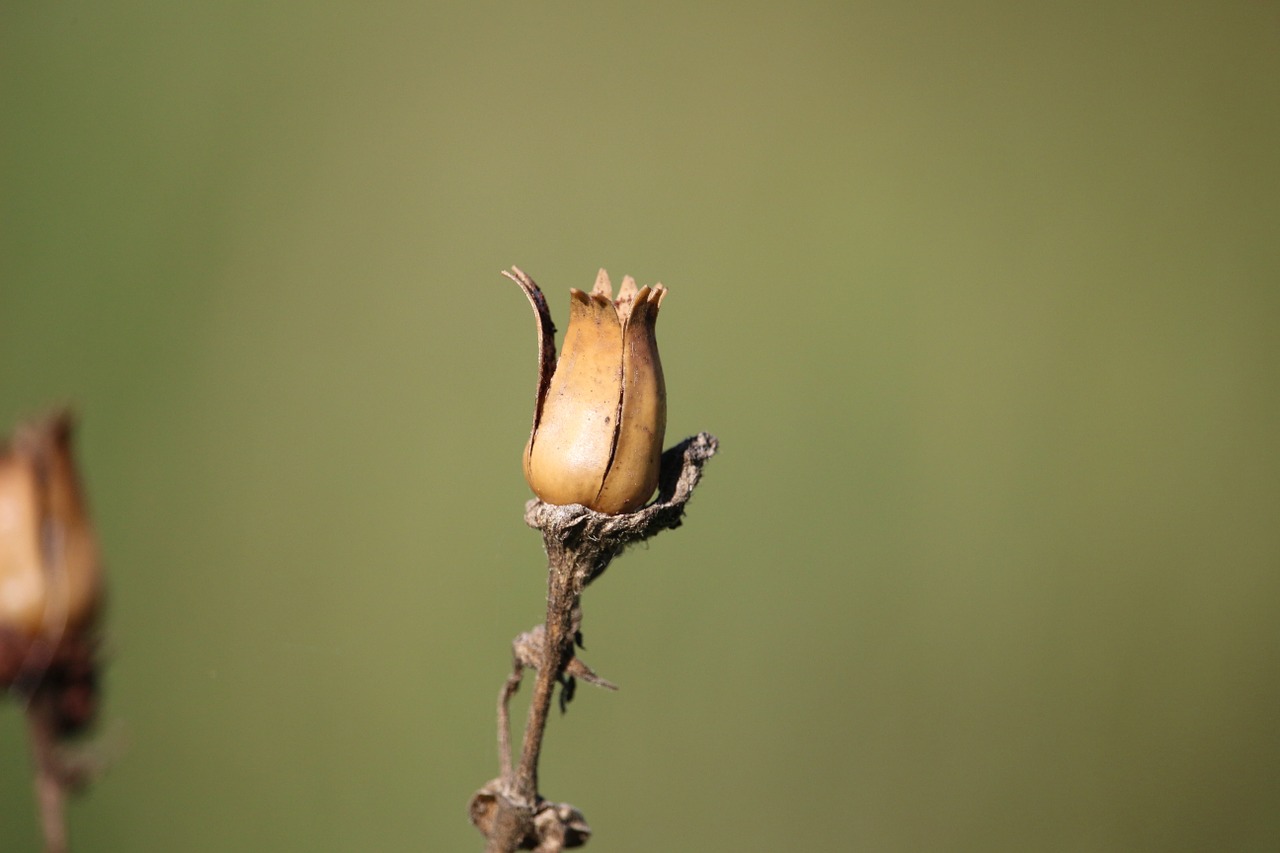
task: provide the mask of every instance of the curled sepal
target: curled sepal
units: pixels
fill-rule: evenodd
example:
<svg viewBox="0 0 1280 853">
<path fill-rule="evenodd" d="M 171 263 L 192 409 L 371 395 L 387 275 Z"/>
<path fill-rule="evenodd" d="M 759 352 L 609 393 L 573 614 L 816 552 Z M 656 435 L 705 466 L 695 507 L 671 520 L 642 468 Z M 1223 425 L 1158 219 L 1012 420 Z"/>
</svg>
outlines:
<svg viewBox="0 0 1280 853">
<path fill-rule="evenodd" d="M 533 279 L 518 267 L 513 266 L 510 271 L 503 270 L 502 274 L 517 284 L 525 294 L 533 309 L 537 323 L 539 364 L 535 403 L 534 431 L 541 416 L 544 402 L 555 366 L 556 358 L 555 338 L 556 330 L 545 297 Z"/>
</svg>

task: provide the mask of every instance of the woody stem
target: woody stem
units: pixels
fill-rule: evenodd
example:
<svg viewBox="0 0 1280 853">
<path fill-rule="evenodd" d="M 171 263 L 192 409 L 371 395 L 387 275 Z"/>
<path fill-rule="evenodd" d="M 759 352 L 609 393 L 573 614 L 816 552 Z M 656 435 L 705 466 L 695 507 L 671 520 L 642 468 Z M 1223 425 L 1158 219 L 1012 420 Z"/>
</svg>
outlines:
<svg viewBox="0 0 1280 853">
<path fill-rule="evenodd" d="M 535 499 L 526 505 L 525 522 L 541 532 L 548 557 L 547 613 L 538 651 L 524 657 L 518 645 L 535 631 L 516 639 L 514 668 L 499 694 L 498 731 L 501 777 L 478 791 L 470 803 L 471 819 L 486 837 L 486 853 L 514 853 L 517 849 L 563 850 L 570 831 L 577 847 L 591 834 L 580 814 L 566 803 L 548 804 L 539 812 L 538 765 L 555 686 L 573 659 L 581 593 L 625 547 L 681 525 L 685 507 L 707 461 L 717 452 L 718 441 L 709 433 L 701 433 L 664 452 L 657 501 L 635 513 L 607 516 L 577 505 L 551 505 Z M 524 667 L 535 666 L 537 674 L 518 765 L 511 769 L 508 701 L 519 685 Z M 576 815 L 570 827 L 560 810 Z"/>
<path fill-rule="evenodd" d="M 55 748 L 53 713 L 50 694 L 38 688 L 31 697 L 27 709 L 29 738 L 35 767 L 34 786 L 45 845 L 45 853 L 67 853 L 67 833 L 65 823 L 65 808 L 66 792 Z"/>
<path fill-rule="evenodd" d="M 514 853 L 531 834 L 533 817 L 538 801 L 537 772 L 543 738 L 556 683 L 572 656 L 574 614 L 579 595 L 575 587 L 573 567 L 575 562 L 566 550 L 549 547 L 548 600 L 544 639 L 518 765 L 512 774 L 509 759 L 509 740 L 506 704 L 519 682 L 519 662 L 500 694 L 499 711 L 499 744 L 501 756 L 503 796 L 498 797 L 493 823 L 487 838 L 486 853 Z"/>
<path fill-rule="evenodd" d="M 573 581 L 571 561 L 558 558 L 554 551 L 549 566 L 546 630 L 542 661 L 539 666 L 525 730 L 521 755 L 516 771 L 513 795 L 534 806 L 538 795 L 537 771 L 542 743 L 555 686 L 571 656 L 573 640 L 572 620 L 578 597 Z"/>
</svg>

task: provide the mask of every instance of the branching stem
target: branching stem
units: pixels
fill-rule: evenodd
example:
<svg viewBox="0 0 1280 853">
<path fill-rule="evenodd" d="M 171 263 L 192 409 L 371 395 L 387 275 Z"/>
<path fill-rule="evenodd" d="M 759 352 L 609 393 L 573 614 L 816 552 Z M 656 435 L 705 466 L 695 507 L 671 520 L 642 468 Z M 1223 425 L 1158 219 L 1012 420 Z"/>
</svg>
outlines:
<svg viewBox="0 0 1280 853">
<path fill-rule="evenodd" d="M 613 688 L 574 656 L 574 644 L 581 618 L 579 603 L 583 591 L 629 545 L 681 525 L 685 506 L 701 476 L 703 466 L 717 450 L 719 444 L 711 434 L 701 433 L 664 452 L 657 501 L 634 513 L 607 516 L 579 505 L 555 506 L 534 499 L 526 506 L 526 523 L 542 532 L 548 559 L 547 614 L 545 624 L 515 638 L 513 670 L 499 692 L 498 713 L 499 778 L 484 785 L 470 801 L 471 820 L 486 837 L 486 853 L 511 853 L 522 849 L 553 853 L 585 844 L 591 832 L 580 812 L 567 804 L 545 801 L 538 790 L 538 766 L 555 686 L 568 674 L 608 688 Z M 508 702 L 520 685 L 524 667 L 538 670 L 518 764 L 512 769 Z"/>
<path fill-rule="evenodd" d="M 28 703 L 26 710 L 30 743 L 34 765 L 34 786 L 46 853 L 66 853 L 68 845 L 65 821 L 66 779 L 56 748 L 55 726 L 50 694 L 38 689 Z"/>
<path fill-rule="evenodd" d="M 578 596 L 574 590 L 569 567 L 552 563 L 549 569 L 547 617 L 542 661 L 539 666 L 533 696 L 531 701 L 520 760 L 517 768 L 512 792 L 517 798 L 530 803 L 536 801 L 538 790 L 538 764 L 549 711 L 555 688 L 573 652 L 573 612 L 577 606 Z"/>
</svg>

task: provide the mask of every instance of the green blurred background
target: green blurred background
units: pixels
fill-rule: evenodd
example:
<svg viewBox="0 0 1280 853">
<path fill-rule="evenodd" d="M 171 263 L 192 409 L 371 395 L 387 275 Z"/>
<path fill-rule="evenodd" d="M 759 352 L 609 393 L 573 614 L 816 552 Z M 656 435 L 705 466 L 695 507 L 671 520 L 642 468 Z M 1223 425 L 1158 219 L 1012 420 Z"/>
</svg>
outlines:
<svg viewBox="0 0 1280 853">
<path fill-rule="evenodd" d="M 671 287 L 658 329 L 669 389 L 669 443 L 706 428 L 723 442 L 683 527 L 624 557 L 586 597 L 586 660 L 622 691 L 586 689 L 550 727 L 542 788 L 587 813 L 596 850 L 1141 851 L 1280 849 L 1280 21 L 1275 3 L 684 4 L 8 2 L 0 6 L 0 414 L 5 424 L 67 400 L 83 414 L 80 450 L 111 574 L 107 699 L 98 744 L 112 769 L 69 813 L 75 851 L 479 851 L 464 805 L 496 769 L 493 708 L 513 636 L 540 620 L 545 575 L 538 536 L 523 526 L 519 455 L 532 416 L 535 326 L 522 295 L 497 272 L 518 263 L 542 284 L 563 327 L 569 287 L 589 288 L 599 266 Z M 0 711 L 0 850 L 37 849 L 21 717 L 10 701 Z"/>
</svg>

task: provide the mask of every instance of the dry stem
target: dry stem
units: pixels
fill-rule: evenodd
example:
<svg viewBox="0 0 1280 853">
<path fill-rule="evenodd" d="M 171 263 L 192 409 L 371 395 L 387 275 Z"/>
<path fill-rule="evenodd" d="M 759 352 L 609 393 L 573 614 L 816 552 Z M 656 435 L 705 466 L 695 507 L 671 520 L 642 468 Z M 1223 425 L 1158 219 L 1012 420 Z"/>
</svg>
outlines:
<svg viewBox="0 0 1280 853">
<path fill-rule="evenodd" d="M 34 765 L 34 786 L 45 846 L 45 853 L 67 853 L 67 834 L 65 822 L 66 779 L 57 753 L 54 712 L 51 695 L 44 691 L 38 690 L 28 703 L 26 710 L 30 743 Z"/>
<path fill-rule="evenodd" d="M 31 643 L 11 630 L 0 629 L 0 687 L 24 704 L 33 766 L 34 789 L 46 853 L 66 853 L 68 845 L 65 815 L 67 798 L 88 784 L 98 769 L 93 760 L 85 755 L 72 755 L 67 749 L 68 739 L 83 732 L 95 716 L 98 698 L 97 689 L 98 668 L 96 641 L 84 636 L 65 638 L 60 648 L 52 649 L 41 643 Z"/>
<path fill-rule="evenodd" d="M 546 724 L 556 683 L 562 683 L 568 697 L 575 677 L 612 688 L 574 656 L 574 644 L 581 618 L 580 598 L 584 589 L 629 545 L 681 525 L 685 506 L 701 476 L 703 466 L 718 449 L 715 437 L 703 432 L 666 451 L 663 456 L 658 500 L 635 513 L 607 516 L 578 505 L 556 506 L 533 500 L 526 505 L 526 523 L 542 532 L 549 563 L 547 616 L 545 624 L 515 638 L 513 670 L 499 692 L 498 731 L 501 777 L 486 784 L 470 801 L 471 818 L 487 839 L 486 853 L 511 853 L 523 849 L 553 853 L 585 844 L 591 832 L 580 812 L 567 804 L 547 802 L 539 795 L 537 771 Z M 522 672 L 527 666 L 538 670 L 518 766 L 512 768 L 508 702 L 521 683 Z"/>
</svg>

